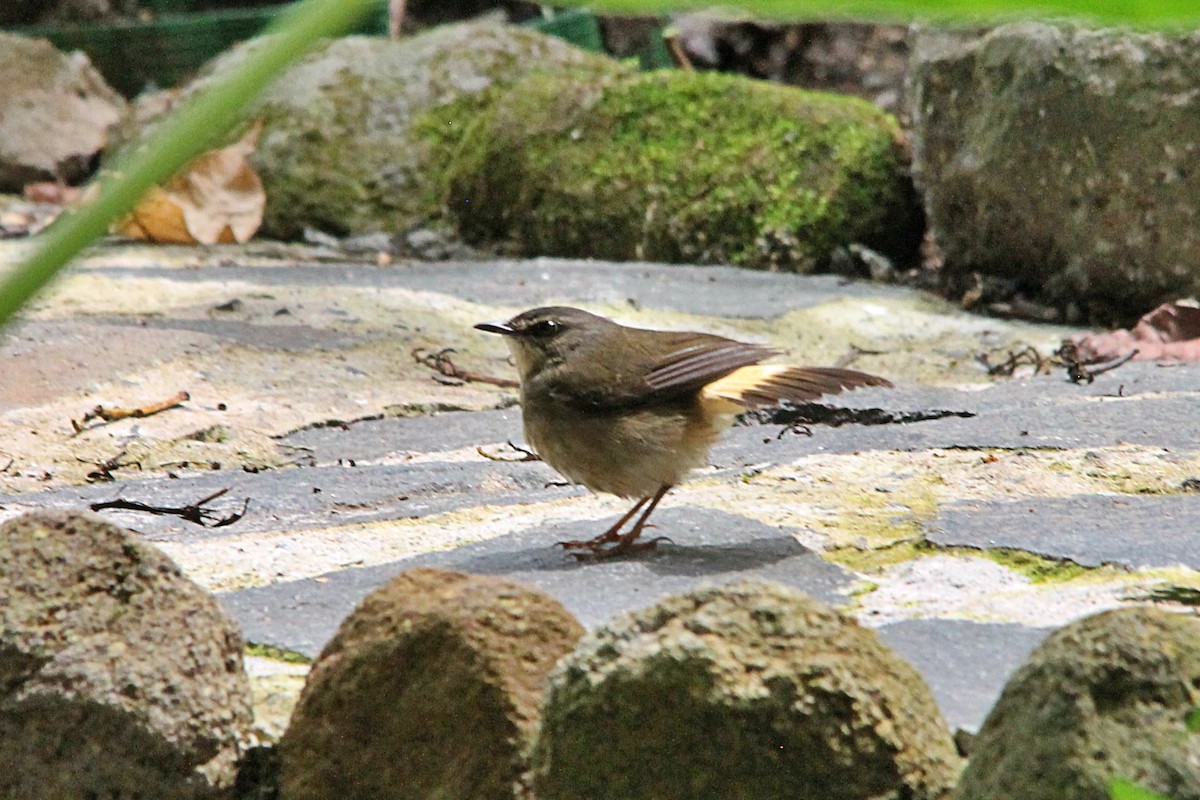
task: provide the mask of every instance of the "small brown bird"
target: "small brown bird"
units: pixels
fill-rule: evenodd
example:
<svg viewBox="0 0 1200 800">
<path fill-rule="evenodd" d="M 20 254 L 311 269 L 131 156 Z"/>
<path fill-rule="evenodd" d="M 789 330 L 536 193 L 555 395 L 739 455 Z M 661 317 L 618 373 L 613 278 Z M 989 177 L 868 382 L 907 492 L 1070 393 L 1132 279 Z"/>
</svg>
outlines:
<svg viewBox="0 0 1200 800">
<path fill-rule="evenodd" d="M 708 450 L 739 412 L 784 401 L 801 402 L 863 386 L 892 386 L 887 379 L 848 369 L 759 364 L 779 352 L 771 348 L 704 333 L 635 329 L 571 307 L 543 307 L 526 311 L 505 322 L 479 323 L 475 328 L 505 336 L 519 372 L 522 413 L 526 439 L 543 460 L 567 478 L 596 491 L 638 500 L 634 506 L 610 528 L 591 540 L 560 543 L 566 548 L 583 550 L 577 556 L 601 558 L 654 547 L 660 539 L 638 541 L 651 513 L 666 493 L 696 467 L 706 464 Z M 635 523 L 623 534 L 622 527 L 645 507 Z"/>
</svg>

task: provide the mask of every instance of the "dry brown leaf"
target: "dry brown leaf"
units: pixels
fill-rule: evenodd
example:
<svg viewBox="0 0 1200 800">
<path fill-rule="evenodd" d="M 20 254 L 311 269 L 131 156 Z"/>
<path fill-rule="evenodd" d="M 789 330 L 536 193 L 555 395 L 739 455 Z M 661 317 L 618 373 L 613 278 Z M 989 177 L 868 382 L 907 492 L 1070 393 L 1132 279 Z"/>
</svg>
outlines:
<svg viewBox="0 0 1200 800">
<path fill-rule="evenodd" d="M 228 146 L 201 154 L 162 187 L 153 187 L 129 215 L 116 224 L 114 231 L 122 235 L 163 243 L 189 244 L 242 243 L 249 240 L 261 225 L 266 199 L 261 180 L 248 162 L 248 157 L 254 152 L 263 124 L 258 120 L 240 141 Z"/>
<path fill-rule="evenodd" d="M 1131 329 L 1099 334 L 1085 334 L 1069 340 L 1075 345 L 1080 363 L 1090 364 L 1122 357 L 1137 349 L 1134 360 L 1163 360 L 1200 362 L 1200 308 L 1176 303 L 1165 303 L 1142 317 Z"/>
</svg>

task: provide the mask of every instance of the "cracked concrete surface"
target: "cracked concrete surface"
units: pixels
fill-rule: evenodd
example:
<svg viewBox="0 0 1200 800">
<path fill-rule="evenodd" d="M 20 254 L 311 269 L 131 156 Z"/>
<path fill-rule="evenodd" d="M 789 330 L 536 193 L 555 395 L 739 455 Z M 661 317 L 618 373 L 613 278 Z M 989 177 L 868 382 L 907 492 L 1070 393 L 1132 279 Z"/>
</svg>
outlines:
<svg viewBox="0 0 1200 800">
<path fill-rule="evenodd" d="M 1200 585 L 1200 549 L 1193 540 L 1200 493 L 1188 488 L 1200 473 L 1200 367 L 1130 364 L 1079 387 L 1057 375 L 991 380 L 974 355 L 1031 345 L 1048 354 L 1070 329 L 979 318 L 907 289 L 812 277 L 711 268 L 552 260 L 381 264 L 326 250 L 266 244 L 237 248 L 166 248 L 105 244 L 94 249 L 0 337 L 0 520 L 37 508 L 77 508 L 116 498 L 180 507 L 228 487 L 212 510 L 228 515 L 250 499 L 246 517 L 224 528 L 204 528 L 173 517 L 126 511 L 102 512 L 156 543 L 220 598 L 254 642 L 314 656 L 357 600 L 398 571 L 421 564 L 513 577 L 552 592 L 587 625 L 701 583 L 759 576 L 787 583 L 853 612 L 924 673 L 952 725 L 976 728 L 1008 675 L 1049 629 L 1089 613 Z M 897 389 L 859 391 L 799 412 L 827 423 L 793 428 L 794 414 L 750 417 L 713 450 L 711 464 L 669 495 L 655 523 L 673 542 L 634 559 L 580 565 L 553 546 L 556 541 L 590 535 L 624 511 L 624 502 L 564 485 L 544 463 L 487 459 L 517 456 L 505 442 L 522 443 L 514 390 L 436 378 L 412 353 L 452 348 L 454 362 L 477 373 L 513 377 L 502 343 L 472 330 L 471 324 L 550 302 L 575 304 L 645 327 L 695 328 L 773 344 L 798 363 L 828 364 L 861 347 L 853 366 L 893 378 Z M 278 730 L 303 668 L 255 655 L 265 738 Z M 137 407 L 182 391 L 191 399 L 165 413 L 72 429 L 94 406 Z M 16 260 L 27 245 L 0 242 L 0 269 Z"/>
</svg>

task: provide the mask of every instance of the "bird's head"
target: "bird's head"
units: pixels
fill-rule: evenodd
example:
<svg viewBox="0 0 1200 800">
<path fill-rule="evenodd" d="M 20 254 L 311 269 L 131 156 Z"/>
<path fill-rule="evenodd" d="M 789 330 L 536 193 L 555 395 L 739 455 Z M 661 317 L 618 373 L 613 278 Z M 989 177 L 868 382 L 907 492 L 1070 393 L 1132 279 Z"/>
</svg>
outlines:
<svg viewBox="0 0 1200 800">
<path fill-rule="evenodd" d="M 522 382 L 545 367 L 559 363 L 574 350 L 596 345 L 599 337 L 620 330 L 620 326 L 610 320 L 576 308 L 555 306 L 535 308 L 521 313 L 506 322 L 485 322 L 473 326 L 479 330 L 504 336 L 511 350 Z"/>
</svg>

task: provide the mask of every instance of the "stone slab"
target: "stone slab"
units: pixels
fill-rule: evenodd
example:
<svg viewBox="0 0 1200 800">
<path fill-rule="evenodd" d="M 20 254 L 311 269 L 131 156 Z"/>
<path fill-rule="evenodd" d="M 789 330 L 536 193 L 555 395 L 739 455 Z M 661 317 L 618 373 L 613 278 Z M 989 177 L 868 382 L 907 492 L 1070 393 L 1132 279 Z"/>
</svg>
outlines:
<svg viewBox="0 0 1200 800">
<path fill-rule="evenodd" d="M 286 269 L 232 263 L 221 268 L 222 280 L 258 285 L 402 288 L 448 295 L 473 303 L 518 307 L 567 302 L 575 304 L 614 304 L 673 310 L 696 315 L 769 320 L 791 311 L 851 297 L 902 298 L 912 293 L 899 287 L 850 281 L 835 275 L 805 276 L 744 270 L 730 267 L 623 263 L 547 258 L 525 260 L 408 262 L 386 267 L 357 263 L 294 264 Z M 145 266 L 128 268 L 117 265 L 95 268 L 110 277 L 163 277 L 175 281 L 212 281 L 212 274 L 207 269 L 184 272 L 165 264 L 160 268 Z"/>
<path fill-rule="evenodd" d="M 222 603 L 242 625 L 248 640 L 270 642 L 309 655 L 317 654 L 342 620 L 365 595 L 400 571 L 424 565 L 503 577 L 536 586 L 554 596 L 587 627 L 593 627 L 617 613 L 649 605 L 664 596 L 686 591 L 703 583 L 721 583 L 751 576 L 786 583 L 827 602 L 845 602 L 853 577 L 804 548 L 787 533 L 750 520 L 707 509 L 678 507 L 664 509 L 655 516 L 655 535 L 669 535 L 676 544 L 664 543 L 654 552 L 598 562 L 581 562 L 555 545 L 559 541 L 593 537 L 610 521 L 545 526 L 460 547 L 450 551 L 425 554 L 383 566 L 345 570 L 309 579 L 219 594 Z"/>
<path fill-rule="evenodd" d="M 1063 498 L 1038 498 L 1001 502 L 960 502 L 942 509 L 928 531 L 927 538 L 938 545 L 976 547 L 982 549 L 1011 548 L 1071 561 L 1086 566 L 1116 564 L 1132 568 L 1185 566 L 1200 571 L 1200 494 L 1172 496 L 1086 495 Z"/>
<path fill-rule="evenodd" d="M 979 729 L 1010 675 L 1024 662 L 1030 653 L 1053 630 L 1009 624 L 981 623 L 963 620 L 921 619 L 890 624 L 877 629 L 883 641 L 917 669 L 929 685 L 951 731 L 961 728 L 973 732 Z"/>
</svg>

